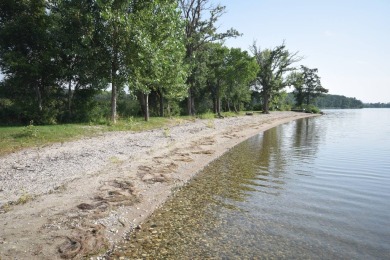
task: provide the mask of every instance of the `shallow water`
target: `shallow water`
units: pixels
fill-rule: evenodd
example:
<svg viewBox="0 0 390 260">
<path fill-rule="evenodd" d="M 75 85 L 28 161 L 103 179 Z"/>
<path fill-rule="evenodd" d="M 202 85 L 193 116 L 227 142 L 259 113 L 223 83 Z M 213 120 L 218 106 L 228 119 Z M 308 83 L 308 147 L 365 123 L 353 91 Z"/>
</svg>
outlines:
<svg viewBox="0 0 390 260">
<path fill-rule="evenodd" d="M 328 110 L 325 116 L 298 120 L 273 128 L 242 143 L 212 163 L 188 185 L 179 191 L 143 225 L 141 230 L 133 233 L 131 241 L 113 255 L 132 258 L 193 259 L 215 258 L 220 259 L 252 259 L 275 258 L 302 259 L 390 259 L 390 109 L 364 109 L 360 110 Z"/>
</svg>

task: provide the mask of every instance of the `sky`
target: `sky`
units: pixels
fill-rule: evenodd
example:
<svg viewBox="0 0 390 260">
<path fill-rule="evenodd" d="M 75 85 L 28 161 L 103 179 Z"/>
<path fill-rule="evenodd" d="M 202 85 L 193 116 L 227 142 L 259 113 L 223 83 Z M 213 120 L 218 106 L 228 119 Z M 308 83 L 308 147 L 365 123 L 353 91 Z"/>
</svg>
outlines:
<svg viewBox="0 0 390 260">
<path fill-rule="evenodd" d="M 213 2 L 226 6 L 226 12 L 218 21 L 220 33 L 232 27 L 244 35 L 224 42 L 229 47 L 238 47 L 247 51 L 254 41 L 262 49 L 275 47 L 285 42 L 287 49 L 292 52 L 298 51 L 300 56 L 305 58 L 297 64 L 313 68 L 317 68 L 323 87 L 329 89 L 329 94 L 343 95 L 349 97 L 354 97 L 366 103 L 390 102 L 390 0 L 232 0 L 213 0 Z"/>
</svg>

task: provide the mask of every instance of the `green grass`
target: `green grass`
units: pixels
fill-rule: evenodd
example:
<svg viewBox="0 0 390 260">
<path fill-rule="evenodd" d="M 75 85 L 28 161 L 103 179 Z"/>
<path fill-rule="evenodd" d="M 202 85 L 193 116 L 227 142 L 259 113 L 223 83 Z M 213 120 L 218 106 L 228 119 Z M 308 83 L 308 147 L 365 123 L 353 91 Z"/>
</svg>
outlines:
<svg viewBox="0 0 390 260">
<path fill-rule="evenodd" d="M 97 124 L 70 124 L 56 125 L 36 126 L 31 124 L 27 126 L 9 127 L 0 127 L 0 156 L 21 150 L 26 148 L 37 147 L 42 147 L 50 144 L 75 140 L 85 137 L 96 136 L 103 133 L 111 131 L 136 131 L 134 132 L 156 129 L 169 129 L 169 127 L 187 122 L 195 121 L 195 117 L 185 116 L 180 117 L 169 118 L 165 117 L 151 117 L 149 121 L 146 123 L 142 117 L 132 117 L 125 119 L 118 120 L 117 124 L 113 124 L 109 121 L 102 121 Z M 212 113 L 197 115 L 201 119 L 212 121 L 216 116 Z M 225 117 L 235 116 L 244 114 L 244 112 L 238 114 L 230 112 L 226 112 L 221 114 Z M 167 136 L 171 133 L 167 132 Z"/>
<path fill-rule="evenodd" d="M 180 118 L 158 118 L 152 117 L 147 123 L 141 118 L 131 118 L 119 120 L 115 125 L 108 123 L 102 125 L 72 124 L 55 125 L 39 126 L 31 125 L 20 127 L 0 127 L 0 156 L 21 150 L 25 148 L 34 147 L 40 147 L 54 143 L 63 142 L 79 139 L 85 137 L 96 136 L 105 132 L 114 131 L 143 131 L 147 130 L 173 126 L 189 120 Z"/>
<path fill-rule="evenodd" d="M 199 113 L 198 118 L 203 119 L 213 119 L 215 118 L 215 114 L 211 112 L 207 112 L 207 113 L 200 114 Z"/>
<path fill-rule="evenodd" d="M 83 125 L 71 124 L 67 125 L 35 126 L 31 125 L 23 127 L 0 127 L 0 155 L 2 155 L 30 147 L 41 146 L 56 142 L 63 142 L 82 137 L 96 134 L 100 131 L 99 128 Z"/>
</svg>

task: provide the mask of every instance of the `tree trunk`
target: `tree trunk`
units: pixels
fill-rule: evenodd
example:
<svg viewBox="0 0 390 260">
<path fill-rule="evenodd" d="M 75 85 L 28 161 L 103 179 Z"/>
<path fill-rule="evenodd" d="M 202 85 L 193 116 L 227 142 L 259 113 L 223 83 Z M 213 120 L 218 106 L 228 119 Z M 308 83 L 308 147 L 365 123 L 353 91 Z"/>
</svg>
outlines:
<svg viewBox="0 0 390 260">
<path fill-rule="evenodd" d="M 111 120 L 115 125 L 117 116 L 117 109 L 116 111 L 117 105 L 117 88 L 115 82 L 114 84 L 114 80 L 112 80 L 112 85 L 111 102 Z M 114 79 L 114 76 L 113 77 Z"/>
<path fill-rule="evenodd" d="M 220 92 L 219 85 L 217 85 L 216 90 L 216 107 L 218 116 L 220 116 L 221 109 L 221 105 Z"/>
<path fill-rule="evenodd" d="M 306 105 L 309 105 L 310 103 L 310 97 L 311 93 L 309 92 L 307 92 L 306 97 Z"/>
<path fill-rule="evenodd" d="M 37 95 L 38 107 L 39 112 L 42 112 L 43 109 L 42 98 L 41 92 L 38 83 L 35 87 L 36 95 Z"/>
<path fill-rule="evenodd" d="M 72 115 L 72 105 L 73 93 L 71 88 L 72 80 L 69 81 L 68 90 L 68 110 L 69 116 L 71 119 Z"/>
<path fill-rule="evenodd" d="M 171 111 L 169 101 L 167 104 L 167 113 L 170 118 L 171 116 Z"/>
<path fill-rule="evenodd" d="M 189 87 L 188 92 L 187 107 L 187 111 L 189 116 L 190 115 L 191 117 L 192 113 L 192 98 L 191 87 Z"/>
<path fill-rule="evenodd" d="M 145 121 L 149 121 L 149 106 L 148 102 L 149 94 L 145 94 L 141 92 L 139 92 L 138 95 L 138 97 L 140 101 L 141 107 L 144 117 Z"/>
<path fill-rule="evenodd" d="M 145 121 L 149 121 L 149 101 L 148 103 L 149 94 L 143 94 L 144 101 L 145 107 L 145 113 L 144 115 Z"/>
<path fill-rule="evenodd" d="M 218 95 L 217 100 L 217 114 L 220 115 L 221 113 L 221 99 Z"/>
<path fill-rule="evenodd" d="M 218 108 L 217 104 L 217 100 L 215 96 L 213 98 L 213 110 L 214 114 L 217 114 L 218 113 L 217 106 Z"/>
<path fill-rule="evenodd" d="M 262 113 L 265 114 L 269 114 L 269 102 L 270 98 L 269 94 L 265 93 L 263 95 L 263 109 Z"/>
<path fill-rule="evenodd" d="M 159 89 L 159 96 L 160 94 L 159 102 L 160 108 L 159 106 L 160 110 L 160 116 L 163 117 L 164 117 L 164 100 L 163 93 L 161 87 Z"/>
<path fill-rule="evenodd" d="M 233 106 L 235 114 L 236 113 L 238 113 L 238 110 L 235 102 L 233 102 Z M 229 110 L 230 112 L 230 109 Z"/>
<path fill-rule="evenodd" d="M 192 90 L 193 90 L 191 86 L 188 90 L 188 98 L 187 103 L 188 115 L 193 116 L 195 116 L 196 111 L 195 110 L 195 98 Z"/>
<path fill-rule="evenodd" d="M 111 82 L 112 86 L 111 101 L 111 120 L 114 124 L 116 123 L 117 115 L 117 82 L 116 78 L 118 67 L 118 47 L 116 42 L 117 38 L 117 29 L 115 25 L 112 40 L 113 40 L 112 44 L 113 50 L 113 55 L 111 63 Z"/>
</svg>

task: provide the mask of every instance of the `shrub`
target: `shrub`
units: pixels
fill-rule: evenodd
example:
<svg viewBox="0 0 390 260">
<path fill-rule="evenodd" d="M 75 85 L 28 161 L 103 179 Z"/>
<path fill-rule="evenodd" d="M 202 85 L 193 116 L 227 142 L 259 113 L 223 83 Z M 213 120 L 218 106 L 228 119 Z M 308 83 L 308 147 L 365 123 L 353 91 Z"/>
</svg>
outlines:
<svg viewBox="0 0 390 260">
<path fill-rule="evenodd" d="M 319 108 L 311 104 L 307 105 L 306 105 L 303 107 L 307 113 L 314 113 L 316 114 L 321 112 Z"/>
</svg>

